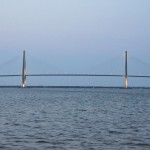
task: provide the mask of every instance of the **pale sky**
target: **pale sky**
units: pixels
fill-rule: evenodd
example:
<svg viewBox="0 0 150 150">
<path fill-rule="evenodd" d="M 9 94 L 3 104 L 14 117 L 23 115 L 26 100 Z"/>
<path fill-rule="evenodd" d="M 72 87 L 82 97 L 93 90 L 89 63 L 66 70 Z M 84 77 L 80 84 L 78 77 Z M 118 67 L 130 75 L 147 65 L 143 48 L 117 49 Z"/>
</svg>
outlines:
<svg viewBox="0 0 150 150">
<path fill-rule="evenodd" d="M 35 56 L 35 57 L 51 65 L 68 72 L 81 72 L 83 68 L 89 68 L 96 65 L 118 56 L 122 56 L 125 50 L 128 50 L 128 53 L 133 55 L 149 64 L 150 50 L 150 0 L 0 0 L 0 54 L 1 52 L 0 65 L 19 55 L 22 57 L 22 52 L 25 48 L 27 55 Z"/>
</svg>

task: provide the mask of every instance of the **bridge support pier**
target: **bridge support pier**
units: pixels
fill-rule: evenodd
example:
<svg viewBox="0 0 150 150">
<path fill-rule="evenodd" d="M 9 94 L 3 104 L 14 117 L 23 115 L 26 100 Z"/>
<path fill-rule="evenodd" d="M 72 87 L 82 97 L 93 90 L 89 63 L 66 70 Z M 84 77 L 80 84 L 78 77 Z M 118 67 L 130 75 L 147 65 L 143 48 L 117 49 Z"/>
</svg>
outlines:
<svg viewBox="0 0 150 150">
<path fill-rule="evenodd" d="M 23 51 L 23 62 L 22 75 L 22 88 L 25 88 L 26 86 L 26 58 L 25 51 Z"/>
<path fill-rule="evenodd" d="M 125 88 L 128 88 L 128 55 L 126 50 L 125 52 L 125 74 L 124 78 L 125 84 Z"/>
</svg>

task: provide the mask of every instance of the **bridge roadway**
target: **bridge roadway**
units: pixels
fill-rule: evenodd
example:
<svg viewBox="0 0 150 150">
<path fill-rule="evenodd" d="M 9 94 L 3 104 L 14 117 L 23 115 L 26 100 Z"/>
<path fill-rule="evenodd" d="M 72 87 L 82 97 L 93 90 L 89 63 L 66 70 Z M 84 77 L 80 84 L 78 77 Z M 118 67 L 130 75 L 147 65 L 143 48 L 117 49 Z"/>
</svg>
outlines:
<svg viewBox="0 0 150 150">
<path fill-rule="evenodd" d="M 90 76 L 88 77 L 92 76 L 90 77 L 95 76 L 99 77 L 97 76 L 102 77 L 123 77 L 126 75 L 122 75 L 114 74 L 116 75 L 101 74 L 28 74 L 25 76 L 36 76 L 34 77 L 38 76 L 36 77 L 41 76 L 80 76 L 78 77 L 83 76 Z M 8 74 L 6 75 L 5 73 L 4 75 L 0 75 L 0 77 L 18 77 L 23 75 L 20 74 Z M 140 78 L 138 77 L 143 78 L 150 78 L 150 75 L 128 75 L 128 77 L 131 77 Z"/>
</svg>

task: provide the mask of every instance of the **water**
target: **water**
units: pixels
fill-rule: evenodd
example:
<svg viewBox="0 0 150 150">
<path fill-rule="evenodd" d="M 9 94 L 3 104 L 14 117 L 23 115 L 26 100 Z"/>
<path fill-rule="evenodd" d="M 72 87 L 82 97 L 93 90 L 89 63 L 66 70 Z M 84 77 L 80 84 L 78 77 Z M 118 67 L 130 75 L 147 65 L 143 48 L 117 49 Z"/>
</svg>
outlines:
<svg viewBox="0 0 150 150">
<path fill-rule="evenodd" d="M 0 88 L 0 149 L 9 150 L 76 150 L 131 150 L 129 149 L 138 150 L 150 150 L 150 89 L 89 89 L 75 88 L 77 89 L 69 88 L 29 88 L 25 89 L 17 88 Z"/>
</svg>

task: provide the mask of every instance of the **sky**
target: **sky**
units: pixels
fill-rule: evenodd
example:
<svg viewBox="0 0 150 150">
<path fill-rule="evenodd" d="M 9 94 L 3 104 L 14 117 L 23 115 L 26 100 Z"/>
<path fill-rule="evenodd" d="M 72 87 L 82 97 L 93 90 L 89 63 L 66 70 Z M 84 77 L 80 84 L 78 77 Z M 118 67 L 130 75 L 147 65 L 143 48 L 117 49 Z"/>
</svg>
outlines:
<svg viewBox="0 0 150 150">
<path fill-rule="evenodd" d="M 26 49 L 27 57 L 32 56 L 54 67 L 67 72 L 82 72 L 82 71 L 102 63 L 118 56 L 122 57 L 124 51 L 128 50 L 128 53 L 150 64 L 149 62 L 150 50 L 150 41 L 149 43 L 150 35 L 150 1 L 148 0 L 74 0 L 10 0 L 0 0 L 0 65 L 17 56 L 22 57 L 22 51 Z M 104 65 L 101 69 L 105 69 Z"/>
</svg>

